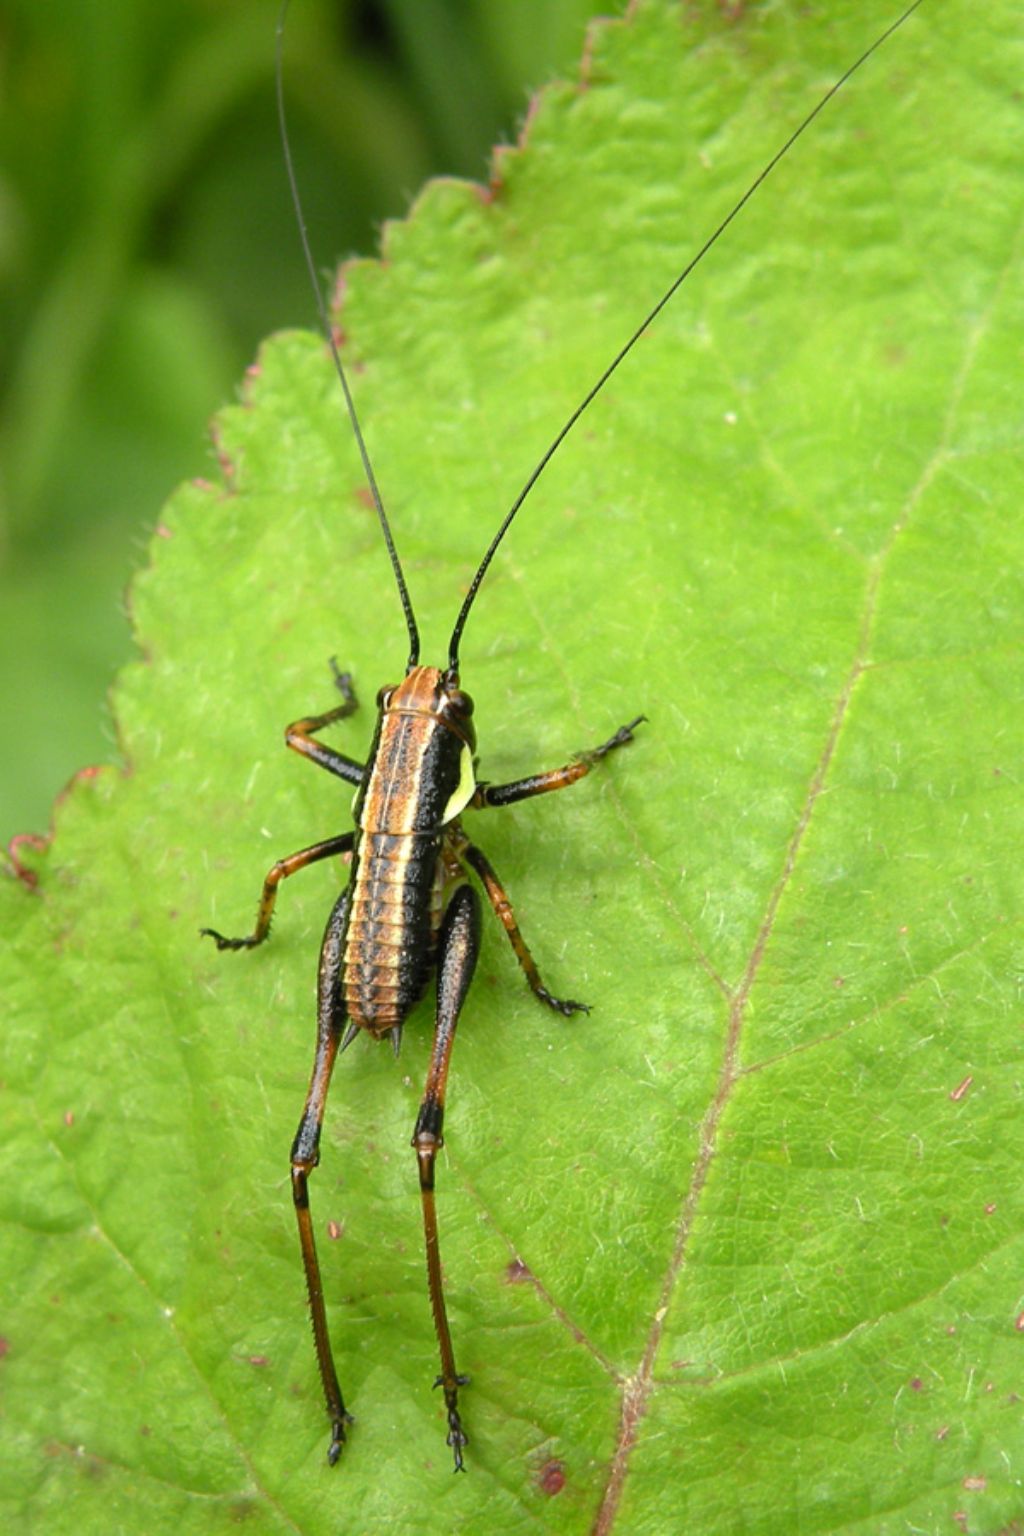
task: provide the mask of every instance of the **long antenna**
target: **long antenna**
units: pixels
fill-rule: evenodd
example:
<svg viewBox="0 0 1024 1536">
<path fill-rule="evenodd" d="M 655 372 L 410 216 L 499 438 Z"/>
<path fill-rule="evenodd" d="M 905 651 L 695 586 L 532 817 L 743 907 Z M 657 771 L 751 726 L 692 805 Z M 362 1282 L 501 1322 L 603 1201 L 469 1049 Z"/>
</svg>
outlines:
<svg viewBox="0 0 1024 1536">
<path fill-rule="evenodd" d="M 679 288 L 708 253 L 774 169 L 837 93 L 866 62 L 907 20 L 924 0 L 914 0 L 900 16 L 848 67 L 789 136 L 635 330 L 569 417 L 540 459 L 505 516 L 479 564 L 456 620 L 449 646 L 449 670 L 457 676 L 459 663 L 458 656 L 463 631 L 478 590 L 497 550 L 519 510 L 546 467 L 576 423 Z"/>
<path fill-rule="evenodd" d="M 343 391 L 345 403 L 395 578 L 408 631 L 410 647 L 407 672 L 416 667 L 419 657 L 419 635 L 410 597 L 386 512 L 383 503 L 325 304 L 312 255 L 288 136 L 283 83 L 283 47 L 285 26 L 290 0 L 282 0 L 276 33 L 275 78 L 278 118 L 285 166 L 304 256 L 319 315 L 322 330 L 330 350 Z"/>
</svg>

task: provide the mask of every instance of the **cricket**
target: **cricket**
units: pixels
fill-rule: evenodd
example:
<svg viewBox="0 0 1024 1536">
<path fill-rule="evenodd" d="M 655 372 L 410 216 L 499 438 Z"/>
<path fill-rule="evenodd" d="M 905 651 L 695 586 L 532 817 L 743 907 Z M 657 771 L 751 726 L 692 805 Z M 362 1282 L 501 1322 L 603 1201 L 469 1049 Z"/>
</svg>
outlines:
<svg viewBox="0 0 1024 1536">
<path fill-rule="evenodd" d="M 310 1199 L 311 1175 L 319 1163 L 321 1135 L 331 1079 L 338 1056 L 361 1034 L 390 1043 L 397 1057 L 405 1024 L 434 980 L 434 1033 L 425 1086 L 412 1134 L 421 1201 L 429 1299 L 441 1360 L 435 1386 L 441 1390 L 455 1472 L 465 1471 L 466 1431 L 460 1394 L 469 1380 L 459 1372 L 445 1305 L 435 1192 L 436 1163 L 443 1137 L 449 1072 L 459 1019 L 470 998 L 486 902 L 503 928 L 527 984 L 541 1005 L 563 1016 L 589 1011 L 587 1005 L 550 990 L 526 942 L 504 882 L 467 827 L 468 817 L 570 787 L 634 740 L 646 717 L 639 714 L 561 765 L 494 785 L 479 777 L 473 701 L 461 683 L 464 633 L 490 566 L 533 488 L 562 443 L 664 308 L 822 111 L 924 1 L 915 0 L 843 73 L 777 149 L 724 218 L 666 287 L 556 434 L 495 527 L 456 613 L 443 665 L 423 665 L 416 617 L 389 517 L 374 472 L 307 236 L 285 113 L 285 1 L 277 27 L 276 90 L 284 162 L 304 257 L 345 413 L 355 438 L 403 613 L 409 645 L 404 678 L 379 688 L 373 741 L 365 764 L 323 742 L 321 733 L 352 715 L 358 705 L 354 678 L 331 660 L 339 703 L 290 723 L 285 732 L 286 746 L 353 788 L 352 826 L 276 861 L 265 877 L 254 927 L 243 937 L 229 937 L 207 926 L 200 931 L 224 951 L 250 950 L 267 940 L 281 883 L 304 868 L 339 855 L 348 859 L 348 877 L 327 918 L 318 965 L 316 1040 L 310 1083 L 290 1154 L 290 1176 L 318 1368 L 330 1427 L 327 1461 L 338 1462 L 352 1421 L 335 1366 Z"/>
</svg>

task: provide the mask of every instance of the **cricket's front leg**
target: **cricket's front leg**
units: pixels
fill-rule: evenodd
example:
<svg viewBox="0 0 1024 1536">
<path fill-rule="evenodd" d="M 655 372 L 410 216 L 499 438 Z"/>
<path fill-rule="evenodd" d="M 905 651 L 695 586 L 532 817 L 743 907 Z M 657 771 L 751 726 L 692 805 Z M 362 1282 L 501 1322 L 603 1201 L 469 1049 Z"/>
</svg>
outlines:
<svg viewBox="0 0 1024 1536">
<path fill-rule="evenodd" d="M 350 673 L 339 671 L 336 660 L 332 657 L 331 664 L 335 684 L 342 696 L 343 703 L 328 711 L 293 722 L 285 729 L 285 741 L 288 746 L 311 761 L 355 785 L 361 784 L 366 766 L 313 738 L 317 733 L 336 721 L 346 718 L 356 711 L 357 703 Z"/>
<path fill-rule="evenodd" d="M 587 775 L 598 762 L 612 751 L 633 741 L 636 728 L 647 720 L 642 714 L 618 729 L 607 741 L 597 747 L 577 754 L 570 762 L 562 767 L 529 776 L 501 785 L 480 784 L 471 803 L 474 809 L 496 808 L 567 787 Z"/>
</svg>

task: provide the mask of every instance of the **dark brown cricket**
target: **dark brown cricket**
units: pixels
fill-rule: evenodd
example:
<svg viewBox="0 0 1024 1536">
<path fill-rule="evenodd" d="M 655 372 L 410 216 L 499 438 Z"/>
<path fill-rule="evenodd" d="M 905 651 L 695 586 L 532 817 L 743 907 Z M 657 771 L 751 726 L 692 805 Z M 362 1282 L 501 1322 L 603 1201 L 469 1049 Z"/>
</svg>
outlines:
<svg viewBox="0 0 1024 1536">
<path fill-rule="evenodd" d="M 536 996 L 563 1015 L 586 1009 L 584 1004 L 555 997 L 543 983 L 498 876 L 482 851 L 468 839 L 459 821 L 461 811 L 506 805 L 575 783 L 607 752 L 632 740 L 639 718 L 563 767 L 499 786 L 475 783 L 473 701 L 459 688 L 456 674 L 413 664 L 402 683 L 379 692 L 377 727 L 366 767 L 315 740 L 318 731 L 355 711 L 356 700 L 349 675 L 334 672 L 344 702 L 330 711 L 292 723 L 286 730 L 287 745 L 359 788 L 353 806 L 356 828 L 276 862 L 265 880 L 254 932 L 244 938 L 227 938 L 211 928 L 202 929 L 222 949 L 251 948 L 267 939 L 279 882 L 299 869 L 334 854 L 351 853 L 350 878 L 329 916 L 322 943 L 318 978 L 317 1045 L 309 1091 L 291 1153 L 291 1176 L 318 1361 L 331 1425 L 330 1462 L 338 1460 L 349 1420 L 331 1352 L 320 1270 L 308 1200 L 308 1175 L 317 1164 L 325 1104 L 335 1058 L 363 1030 L 376 1039 L 390 1038 L 397 1056 L 403 1025 L 437 970 L 437 1004 L 434 1040 L 424 1093 L 412 1138 L 418 1162 L 431 1305 L 440 1347 L 441 1376 L 455 1470 L 464 1470 L 462 1448 L 467 1442 L 458 1407 L 458 1390 L 467 1380 L 457 1372 L 443 1294 L 434 1194 L 435 1161 L 442 1137 L 446 1082 L 457 1022 L 475 969 L 479 947 L 481 903 L 468 879 L 470 870 L 479 878 Z"/>
<path fill-rule="evenodd" d="M 456 1026 L 473 976 L 479 947 L 481 902 L 469 876 L 477 877 L 506 932 L 531 989 L 541 1001 L 566 1016 L 586 1007 L 547 990 L 519 929 L 512 906 L 491 863 L 461 828 L 461 812 L 499 807 L 572 785 L 611 751 L 630 742 L 643 716 L 635 718 L 595 749 L 582 753 L 564 766 L 497 786 L 477 782 L 472 700 L 459 688 L 459 654 L 463 630 L 484 576 L 505 534 L 535 483 L 576 422 L 663 308 L 774 168 L 847 80 L 921 4 L 915 0 L 839 79 L 806 116 L 638 326 L 552 441 L 502 520 L 475 572 L 453 628 L 446 671 L 419 665 L 419 636 L 409 593 L 320 289 L 305 229 L 285 122 L 281 58 L 287 0 L 278 21 L 277 92 L 283 152 L 307 268 L 398 588 L 410 642 L 406 677 L 378 695 L 378 720 L 368 762 L 365 766 L 316 740 L 318 733 L 356 710 L 352 678 L 332 665 L 343 702 L 324 713 L 298 720 L 285 731 L 288 746 L 357 788 L 353 828 L 278 861 L 266 876 L 254 931 L 241 939 L 203 928 L 222 950 L 250 949 L 267 939 L 279 883 L 298 870 L 336 854 L 351 854 L 350 876 L 327 921 L 319 962 L 316 1049 L 310 1084 L 291 1154 L 291 1179 L 319 1368 L 331 1426 L 328 1460 L 336 1463 L 344 1443 L 347 1412 L 334 1366 L 308 1196 L 309 1173 L 316 1167 L 327 1092 L 336 1056 L 363 1030 L 377 1040 L 388 1037 L 398 1053 L 404 1023 L 436 973 L 435 1029 L 429 1069 L 412 1140 L 418 1161 L 430 1298 L 440 1349 L 442 1387 L 455 1470 L 464 1470 L 463 1449 L 467 1442 L 458 1406 L 458 1390 L 467 1380 L 457 1372 L 444 1301 L 434 1197 L 435 1161 L 442 1139 L 446 1085 Z"/>
</svg>

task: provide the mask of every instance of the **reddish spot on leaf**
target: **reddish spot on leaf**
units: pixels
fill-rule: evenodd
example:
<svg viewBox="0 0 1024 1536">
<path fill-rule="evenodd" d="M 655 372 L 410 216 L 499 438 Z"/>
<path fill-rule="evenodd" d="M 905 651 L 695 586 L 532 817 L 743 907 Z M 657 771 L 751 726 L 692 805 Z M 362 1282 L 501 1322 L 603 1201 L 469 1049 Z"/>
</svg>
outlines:
<svg viewBox="0 0 1024 1536">
<path fill-rule="evenodd" d="M 996 1211 L 997 1207 L 996 1202 L 990 1202 L 985 1205 L 984 1210 L 986 1215 L 991 1215 Z"/>
<path fill-rule="evenodd" d="M 562 1491 L 565 1485 L 566 1479 L 564 1464 L 555 1458 L 545 1463 L 537 1475 L 537 1484 L 540 1490 L 547 1495 L 553 1497 Z"/>
<path fill-rule="evenodd" d="M 156 527 L 155 532 L 158 537 L 164 539 L 171 539 L 173 535 L 172 531 L 164 523 L 159 523 Z"/>
<path fill-rule="evenodd" d="M 340 1239 L 343 1233 L 343 1224 L 333 1219 L 327 1223 L 327 1231 L 329 1239 L 334 1240 Z"/>
<path fill-rule="evenodd" d="M 10 1341 L 4 1336 L 0 1336 L 0 1359 L 4 1358 L 9 1353 L 10 1347 Z"/>
<path fill-rule="evenodd" d="M 1024 1332 L 1024 1313 L 1022 1313 L 1017 1315 L 1014 1326 L 1015 1326 L 1016 1331 Z"/>
<path fill-rule="evenodd" d="M 64 1111 L 63 1120 L 64 1125 L 69 1128 L 73 1126 L 75 1119 L 74 1113 L 71 1109 Z"/>
<path fill-rule="evenodd" d="M 269 1357 L 262 1355 L 253 1355 L 248 1358 L 248 1363 L 255 1367 L 266 1367 L 269 1363 Z"/>
<path fill-rule="evenodd" d="M 38 883 L 38 878 L 35 872 L 22 862 L 19 852 L 21 847 L 32 848 L 41 852 L 47 848 L 48 839 L 33 833 L 24 833 L 13 836 L 8 845 L 8 852 L 15 875 L 27 888 L 34 889 Z"/>
<path fill-rule="evenodd" d="M 968 1491 L 984 1491 L 987 1487 L 987 1479 L 983 1476 L 967 1476 L 962 1481 L 963 1488 Z"/>
<path fill-rule="evenodd" d="M 948 1436 L 950 1425 L 942 1425 L 936 1432 L 935 1439 L 942 1442 Z"/>
<path fill-rule="evenodd" d="M 506 1283 L 513 1284 L 524 1283 L 532 1279 L 531 1270 L 518 1258 L 512 1261 L 506 1266 L 505 1275 Z"/>
<path fill-rule="evenodd" d="M 973 1075 L 968 1075 L 950 1092 L 949 1096 L 952 1102 L 959 1102 L 963 1100 L 972 1086 L 973 1080 Z"/>
<path fill-rule="evenodd" d="M 923 1383 L 921 1379 L 916 1377 L 911 1379 L 910 1384 L 911 1389 L 918 1392 L 923 1390 Z"/>
</svg>

